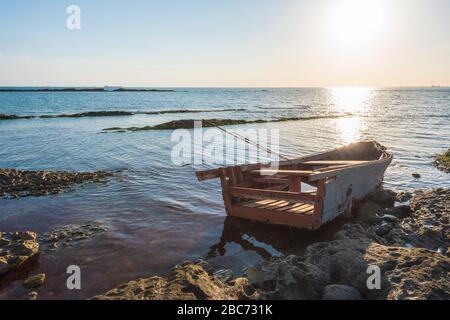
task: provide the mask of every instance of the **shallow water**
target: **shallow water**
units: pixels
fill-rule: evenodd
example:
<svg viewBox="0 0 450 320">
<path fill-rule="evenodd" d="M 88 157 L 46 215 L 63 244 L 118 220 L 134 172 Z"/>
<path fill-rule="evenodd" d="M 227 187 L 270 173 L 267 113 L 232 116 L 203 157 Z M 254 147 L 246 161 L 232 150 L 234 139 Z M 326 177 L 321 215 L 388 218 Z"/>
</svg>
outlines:
<svg viewBox="0 0 450 320">
<path fill-rule="evenodd" d="M 178 89 L 174 92 L 68 93 L 0 93 L 0 114 L 34 115 L 45 114 L 62 114 L 106 110 L 148 111 L 194 109 L 246 109 L 241 112 L 230 112 L 154 115 L 140 115 L 120 117 L 41 119 L 0 121 L 0 167 L 7 168 L 91 171 L 96 170 L 118 170 L 120 174 L 104 185 L 89 185 L 55 196 L 14 200 L 0 200 L 0 231 L 32 230 L 41 233 L 66 225 L 100 220 L 109 230 L 93 240 L 40 257 L 39 263 L 30 267 L 32 273 L 43 272 L 47 273 L 47 283 L 38 293 L 43 299 L 88 298 L 129 280 L 156 275 L 167 275 L 171 266 L 184 260 L 208 256 L 215 267 L 228 267 L 239 273 L 244 268 L 270 256 L 302 252 L 308 243 L 328 238 L 340 226 L 340 221 L 314 234 L 251 224 L 225 218 L 219 183 L 215 181 L 197 183 L 194 169 L 207 168 L 203 166 L 178 167 L 171 162 L 171 131 L 152 131 L 100 134 L 103 128 L 153 125 L 177 119 L 225 118 L 236 119 L 275 119 L 285 117 L 320 117 L 313 120 L 239 126 L 245 128 L 275 128 L 280 130 L 280 151 L 287 156 L 295 157 L 332 148 L 358 140 L 377 139 L 396 156 L 385 177 L 386 187 L 405 190 L 419 188 L 450 187 L 450 176 L 435 169 L 431 164 L 433 155 L 449 147 L 450 129 L 450 88 L 375 89 L 355 88 L 351 89 Z M 69 291 L 66 287 L 66 267 L 75 264 L 82 268 L 82 291 Z M 20 298 L 26 293 L 20 287 L 21 281 L 12 279 L 0 292 L 0 298 Z M 319 118 L 327 115 L 349 113 L 354 116 L 334 119 Z M 421 179 L 414 179 L 411 173 L 421 173 Z"/>
</svg>

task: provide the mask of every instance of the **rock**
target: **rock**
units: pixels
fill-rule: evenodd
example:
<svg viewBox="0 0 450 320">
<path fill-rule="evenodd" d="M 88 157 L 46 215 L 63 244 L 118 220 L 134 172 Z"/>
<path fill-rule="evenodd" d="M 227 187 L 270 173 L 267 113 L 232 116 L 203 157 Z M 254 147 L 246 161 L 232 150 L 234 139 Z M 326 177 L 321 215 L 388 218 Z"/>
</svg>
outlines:
<svg viewBox="0 0 450 320">
<path fill-rule="evenodd" d="M 21 197 L 34 196 L 45 196 L 51 194 L 57 194 L 69 189 L 75 184 L 81 184 L 91 182 L 101 182 L 114 174 L 110 172 L 99 171 L 90 173 L 84 172 L 45 171 L 23 171 L 12 169 L 0 169 L 0 196 L 7 199 L 16 199 Z"/>
<path fill-rule="evenodd" d="M 330 285 L 325 287 L 322 299 L 325 300 L 362 300 L 362 298 L 359 292 L 356 288 L 350 286 L 342 285 Z"/>
<path fill-rule="evenodd" d="M 383 220 L 390 223 L 396 223 L 400 221 L 400 220 L 397 216 L 391 215 L 386 214 L 381 217 L 382 219 Z"/>
<path fill-rule="evenodd" d="M 31 240 L 36 240 L 37 236 L 37 234 L 33 232 L 27 231 L 25 232 L 15 232 L 12 237 L 15 240 L 22 240 L 26 241 Z"/>
<path fill-rule="evenodd" d="M 4 233 L 0 233 L 0 276 L 8 272 L 19 268 L 28 261 L 39 253 L 39 244 L 36 239 L 37 235 L 32 232 L 28 231 L 26 232 Z"/>
<path fill-rule="evenodd" d="M 0 275 L 1 275 L 7 272 L 8 270 L 9 272 L 10 267 L 6 258 L 1 256 L 0 257 Z"/>
<path fill-rule="evenodd" d="M 411 207 L 408 205 L 402 205 L 390 209 L 386 209 L 384 212 L 385 215 L 395 216 L 399 218 L 399 219 L 403 219 L 409 217 L 411 214 Z"/>
<path fill-rule="evenodd" d="M 384 236 L 388 234 L 393 228 L 393 226 L 391 224 L 384 222 L 383 223 L 375 229 L 377 230 L 375 231 L 378 236 Z"/>
<path fill-rule="evenodd" d="M 54 250 L 65 246 L 69 246 L 74 243 L 82 241 L 98 236 L 107 231 L 107 227 L 102 224 L 97 222 L 93 222 L 80 225 L 65 226 L 47 233 L 46 233 L 39 237 L 39 240 L 42 245 L 43 249 L 48 250 Z"/>
<path fill-rule="evenodd" d="M 394 204 L 397 198 L 397 195 L 395 191 L 382 189 L 380 188 L 375 191 L 368 196 L 370 200 L 379 204 L 392 205 Z"/>
<path fill-rule="evenodd" d="M 23 287 L 29 289 L 34 289 L 42 287 L 44 285 L 46 277 L 45 274 L 37 274 L 39 275 L 32 276 L 26 279 L 23 284 Z"/>
<path fill-rule="evenodd" d="M 413 197 L 412 193 L 403 191 L 398 193 L 397 194 L 397 201 L 401 203 L 404 203 L 408 201 Z"/>
<path fill-rule="evenodd" d="M 92 299 L 97 300 L 230 300 L 257 299 L 258 296 L 254 290 L 248 286 L 248 280 L 243 278 L 238 278 L 229 284 L 225 284 L 215 278 L 204 270 L 203 266 L 193 263 L 187 263 L 180 266 L 175 267 L 170 275 L 167 279 L 159 277 L 148 278 L 130 282 L 118 288 L 112 290 L 103 295 L 97 296 Z"/>
<path fill-rule="evenodd" d="M 450 256 L 448 250 L 439 250 L 439 248 L 449 248 L 450 240 L 449 234 L 450 190 L 439 189 L 428 191 L 416 191 L 412 200 L 409 216 L 394 224 L 383 222 L 378 228 L 383 227 L 382 237 L 376 234 L 373 227 L 357 223 L 345 225 L 336 235 L 334 240 L 310 245 L 303 256 L 294 256 L 275 258 L 260 263 L 248 271 L 247 278 L 263 299 L 323 299 L 327 286 L 338 284 L 354 287 L 364 299 L 397 299 L 446 300 L 450 299 Z M 369 266 L 378 266 L 381 271 L 381 290 L 368 290 L 367 283 Z"/>
<path fill-rule="evenodd" d="M 218 280 L 224 283 L 227 283 L 233 279 L 234 275 L 233 271 L 228 269 L 224 269 L 214 272 L 213 277 Z"/>
<path fill-rule="evenodd" d="M 366 224 L 370 225 L 375 224 L 381 221 L 382 220 L 379 216 L 382 212 L 383 211 L 380 205 L 374 202 L 369 200 L 361 205 L 356 211 L 356 220 L 364 224 Z"/>
<path fill-rule="evenodd" d="M 420 191 L 416 191 L 412 200 L 410 208 L 405 208 L 405 212 L 409 209 L 409 216 L 403 219 L 400 225 L 392 230 L 389 236 L 389 243 L 393 245 L 404 246 L 405 243 L 409 243 L 416 247 L 425 248 L 434 251 L 441 247 L 446 248 L 450 246 L 450 190 L 438 189 L 436 190 Z"/>
<path fill-rule="evenodd" d="M 11 255 L 18 256 L 31 256 L 37 253 L 39 248 L 38 242 L 34 241 L 24 241 L 19 243 L 15 244 L 9 246 L 9 251 Z"/>
<path fill-rule="evenodd" d="M 412 176 L 416 179 L 420 179 L 421 177 L 421 175 L 417 173 L 413 173 Z"/>
<path fill-rule="evenodd" d="M 28 299 L 31 300 L 37 300 L 38 296 L 38 293 L 34 291 L 32 293 L 31 291 L 28 295 Z"/>
<path fill-rule="evenodd" d="M 433 163 L 433 165 L 439 169 L 439 170 L 450 173 L 450 149 L 444 153 L 440 155 L 436 155 L 435 160 Z"/>
</svg>

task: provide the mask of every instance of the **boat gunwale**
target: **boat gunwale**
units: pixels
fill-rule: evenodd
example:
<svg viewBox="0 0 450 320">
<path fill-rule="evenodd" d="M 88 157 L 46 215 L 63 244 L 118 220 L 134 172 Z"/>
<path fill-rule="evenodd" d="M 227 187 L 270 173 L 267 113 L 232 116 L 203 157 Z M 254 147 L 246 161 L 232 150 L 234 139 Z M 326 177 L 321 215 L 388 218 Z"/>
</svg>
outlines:
<svg viewBox="0 0 450 320">
<path fill-rule="evenodd" d="M 319 156 L 325 156 L 334 152 L 337 152 L 354 147 L 359 144 L 372 144 L 382 152 L 382 154 L 379 159 L 368 160 L 364 163 L 350 165 L 350 166 L 341 168 L 341 171 L 372 165 L 379 163 L 390 163 L 393 159 L 393 155 L 387 151 L 381 144 L 374 140 L 369 140 L 365 141 L 360 141 L 330 150 L 314 153 L 306 156 L 278 162 L 278 167 L 285 165 L 294 165 L 309 161 Z M 202 181 L 220 178 L 224 171 L 231 168 L 240 167 L 243 172 L 267 168 L 270 168 L 274 162 L 269 162 L 265 163 L 249 164 L 225 167 L 195 172 L 199 181 Z"/>
</svg>

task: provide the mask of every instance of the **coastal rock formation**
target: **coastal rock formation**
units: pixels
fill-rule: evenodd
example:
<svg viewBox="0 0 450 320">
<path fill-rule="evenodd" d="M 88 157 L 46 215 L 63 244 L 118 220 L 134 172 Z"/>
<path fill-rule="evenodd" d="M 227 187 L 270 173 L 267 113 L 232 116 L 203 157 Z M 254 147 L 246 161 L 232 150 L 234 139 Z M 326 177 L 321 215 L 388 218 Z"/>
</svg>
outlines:
<svg viewBox="0 0 450 320">
<path fill-rule="evenodd" d="M 439 169 L 445 172 L 446 172 L 450 173 L 450 149 L 448 149 L 445 153 L 441 155 L 437 155 L 433 164 L 434 165 Z"/>
<path fill-rule="evenodd" d="M 435 251 L 447 249 L 450 244 L 450 190 L 438 189 L 437 190 L 421 191 L 416 191 L 411 202 L 411 210 L 409 216 L 405 217 L 401 220 L 391 223 L 391 231 L 384 237 L 388 244 L 396 246 L 417 247 L 429 249 Z"/>
<path fill-rule="evenodd" d="M 147 279 L 141 279 L 136 281 L 132 281 L 116 289 L 110 291 L 103 295 L 94 297 L 95 300 L 229 300 L 252 299 L 257 299 L 258 297 L 254 290 L 248 285 L 248 281 L 243 278 L 238 278 L 228 284 L 225 284 L 214 278 L 211 273 L 205 270 L 209 268 L 203 263 L 190 263 L 189 262 L 180 266 L 176 266 L 168 278 L 155 277 Z"/>
<path fill-rule="evenodd" d="M 122 127 L 115 127 L 103 129 L 103 132 L 131 132 L 155 130 L 163 130 L 186 129 L 193 129 L 196 121 L 202 121 L 202 127 L 206 128 L 210 127 L 223 126 L 250 124 L 273 123 L 291 121 L 303 121 L 319 119 L 333 119 L 349 117 L 352 115 L 348 114 L 334 114 L 332 115 L 304 117 L 297 117 L 283 118 L 268 120 L 259 119 L 255 120 L 231 119 L 202 119 L 194 120 L 190 119 L 176 120 L 154 126 L 136 127 L 120 128 Z"/>
<path fill-rule="evenodd" d="M 110 172 L 100 171 L 90 173 L 84 172 L 76 173 L 78 172 L 50 171 L 24 171 L 12 169 L 0 169 L 0 198 L 5 197 L 19 198 L 29 196 L 45 196 L 51 194 L 58 194 L 75 184 L 80 184 L 90 182 L 102 182 L 105 178 L 114 175 Z"/>
<path fill-rule="evenodd" d="M 22 232 L 8 233 L 0 232 L 0 276 L 8 272 L 19 268 L 29 261 L 39 253 L 39 244 L 37 240 L 37 235 L 32 232 L 28 231 L 26 232 Z"/>
<path fill-rule="evenodd" d="M 107 231 L 107 228 L 101 224 L 96 222 L 75 226 L 66 226 L 62 228 L 46 233 L 39 237 L 39 241 L 43 250 L 55 250 L 62 247 L 66 247 L 78 242 L 89 239 Z"/>
<path fill-rule="evenodd" d="M 359 215 L 354 222 L 346 225 L 337 233 L 332 241 L 315 243 L 309 246 L 303 256 L 292 256 L 276 257 L 262 262 L 248 269 L 244 278 L 240 278 L 225 284 L 215 277 L 214 273 L 204 264 L 187 263 L 175 268 L 171 276 L 167 279 L 157 277 L 134 281 L 95 298 L 100 299 L 296 299 L 304 300 L 313 299 L 351 300 L 360 299 L 441 299 L 446 300 L 450 299 L 450 257 L 449 248 L 450 190 L 419 191 L 414 193 L 411 205 L 387 210 L 383 209 L 383 204 L 408 199 L 412 196 L 407 193 L 398 194 L 380 191 L 360 208 Z M 372 283 L 373 287 L 369 285 L 370 278 L 378 270 L 380 274 L 379 282 Z M 215 274 L 222 276 L 227 272 L 222 271 Z M 378 231 L 382 225 L 384 232 Z"/>
<path fill-rule="evenodd" d="M 45 282 L 46 276 L 45 274 L 37 274 L 39 275 L 32 276 L 26 279 L 23 284 L 23 287 L 29 289 L 35 289 L 39 288 L 43 286 Z"/>
<path fill-rule="evenodd" d="M 334 241 L 313 244 L 308 247 L 304 255 L 277 258 L 263 262 L 247 271 L 247 276 L 250 282 L 265 299 L 319 299 L 326 296 L 330 285 L 336 284 L 354 287 L 364 299 L 450 299 L 450 257 L 447 250 L 450 244 L 448 223 L 450 216 L 450 190 L 417 191 L 416 192 L 412 201 L 410 217 L 403 219 L 393 219 L 389 222 L 380 217 L 385 228 L 385 232 L 377 232 L 381 226 L 377 223 L 349 224 L 336 234 Z M 371 265 L 381 269 L 381 290 L 370 290 L 367 284 Z M 376 206 L 368 216 L 376 217 L 380 210 Z"/>
</svg>

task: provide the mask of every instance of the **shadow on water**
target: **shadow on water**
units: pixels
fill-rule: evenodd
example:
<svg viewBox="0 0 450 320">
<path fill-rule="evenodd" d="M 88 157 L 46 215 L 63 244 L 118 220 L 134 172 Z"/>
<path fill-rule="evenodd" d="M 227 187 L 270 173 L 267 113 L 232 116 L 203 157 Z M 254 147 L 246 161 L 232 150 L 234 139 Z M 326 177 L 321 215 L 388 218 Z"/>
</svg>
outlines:
<svg viewBox="0 0 450 320">
<path fill-rule="evenodd" d="M 206 258 L 214 266 L 228 267 L 235 270 L 243 265 L 236 265 L 242 263 L 242 257 L 238 260 L 232 258 L 238 255 L 251 252 L 253 255 L 252 261 L 248 261 L 248 257 L 243 258 L 247 262 L 247 267 L 262 260 L 266 260 L 276 256 L 293 255 L 303 255 L 308 246 L 317 242 L 323 242 L 332 240 L 335 235 L 349 219 L 338 219 L 316 231 L 303 230 L 282 226 L 265 224 L 258 222 L 231 217 L 227 217 L 224 223 L 223 231 L 219 242 L 211 246 Z"/>
</svg>

